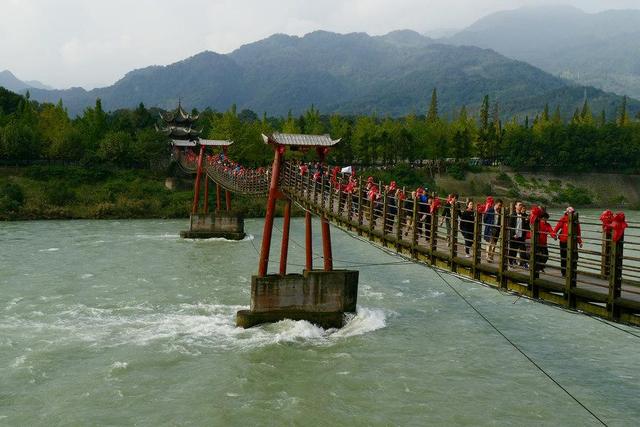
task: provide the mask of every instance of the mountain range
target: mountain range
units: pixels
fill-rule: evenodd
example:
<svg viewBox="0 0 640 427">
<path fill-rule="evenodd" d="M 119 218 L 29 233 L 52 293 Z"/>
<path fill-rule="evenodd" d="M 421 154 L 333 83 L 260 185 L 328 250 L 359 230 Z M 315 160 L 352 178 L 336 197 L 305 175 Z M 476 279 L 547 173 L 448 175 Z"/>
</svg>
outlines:
<svg viewBox="0 0 640 427">
<path fill-rule="evenodd" d="M 0 71 L 0 86 L 5 88 L 14 92 L 23 92 L 32 89 L 36 89 L 51 90 L 52 88 L 40 82 L 35 80 L 29 81 L 23 81 L 19 79 L 12 73 L 8 70 L 3 70 L 5 71 Z"/>
<path fill-rule="evenodd" d="M 438 88 L 440 113 L 454 115 L 463 105 L 477 111 L 485 94 L 498 101 L 503 117 L 533 115 L 541 111 L 547 102 L 552 110 L 558 105 L 567 118 L 588 99 L 593 112 L 606 111 L 611 118 L 621 103 L 621 94 L 627 93 L 621 82 L 633 82 L 633 66 L 626 74 L 619 72 L 615 78 L 597 73 L 598 61 L 584 59 L 580 65 L 577 58 L 590 58 L 589 45 L 610 45 L 616 40 L 626 40 L 628 45 L 638 44 L 637 39 L 631 40 L 626 37 L 634 31 L 635 12 L 626 17 L 616 12 L 590 15 L 573 8 L 561 7 L 543 9 L 527 8 L 490 15 L 452 36 L 434 39 L 409 30 L 397 31 L 381 36 L 372 36 L 362 33 L 338 34 L 319 30 L 301 37 L 278 34 L 243 46 L 228 55 L 206 51 L 168 66 L 152 66 L 132 71 L 111 86 L 87 91 L 81 88 L 51 90 L 28 87 L 33 99 L 48 102 L 62 101 L 72 115 L 79 114 L 99 97 L 107 110 L 136 107 L 139 103 L 167 109 L 174 108 L 180 98 L 189 108 L 225 110 L 235 103 L 239 110 L 246 109 L 275 115 L 298 114 L 313 105 L 324 113 L 399 115 L 426 112 L 433 87 Z M 612 57 L 623 54 L 626 45 L 619 44 L 616 49 L 602 47 Z M 640 102 L 630 99 L 630 112 L 640 111 Z M 627 58 L 626 65 L 640 60 L 636 58 Z M 572 60 L 575 66 L 565 65 Z"/>
<path fill-rule="evenodd" d="M 470 45 L 492 49 L 510 58 L 525 61 L 555 75 L 571 80 L 581 85 L 594 86 L 604 90 L 640 98 L 640 10 L 612 10 L 591 14 L 570 6 L 546 6 L 542 7 L 529 7 L 495 13 L 484 17 L 465 29 L 452 36 L 439 39 L 440 42 L 458 45 Z"/>
</svg>

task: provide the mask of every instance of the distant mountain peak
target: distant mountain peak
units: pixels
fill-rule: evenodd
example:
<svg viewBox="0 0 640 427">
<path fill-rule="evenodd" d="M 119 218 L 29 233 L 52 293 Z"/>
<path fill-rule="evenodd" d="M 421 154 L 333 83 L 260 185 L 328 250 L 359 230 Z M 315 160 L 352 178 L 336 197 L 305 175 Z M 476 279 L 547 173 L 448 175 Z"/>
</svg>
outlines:
<svg viewBox="0 0 640 427">
<path fill-rule="evenodd" d="M 30 89 L 42 89 L 51 90 L 52 88 L 40 82 L 36 81 L 23 81 L 18 78 L 9 70 L 0 71 L 0 86 L 4 87 L 9 90 L 20 93 Z"/>
<path fill-rule="evenodd" d="M 640 98 L 640 10 L 611 10 L 595 13 L 587 13 L 576 7 L 564 5 L 526 6 L 518 9 L 497 12 L 484 17 L 463 30 L 442 41 L 457 45 L 472 45 L 491 49 L 510 58 L 525 61 L 546 71 L 583 85 L 594 86 L 604 90 Z"/>
</svg>

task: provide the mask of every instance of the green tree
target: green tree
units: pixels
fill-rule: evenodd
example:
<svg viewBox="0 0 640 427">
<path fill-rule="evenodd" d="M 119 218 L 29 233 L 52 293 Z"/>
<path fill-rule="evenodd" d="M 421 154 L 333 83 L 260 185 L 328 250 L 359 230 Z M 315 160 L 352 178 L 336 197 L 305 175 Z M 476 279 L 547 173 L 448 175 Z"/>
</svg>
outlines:
<svg viewBox="0 0 640 427">
<path fill-rule="evenodd" d="M 490 137 L 489 120 L 490 102 L 489 95 L 485 95 L 481 107 L 479 114 L 480 128 L 477 143 L 477 150 L 480 157 L 487 157 L 489 153 L 489 141 Z"/>
<path fill-rule="evenodd" d="M 541 120 L 545 123 L 549 122 L 550 120 L 549 104 L 547 103 L 546 102 L 541 118 Z"/>
<path fill-rule="evenodd" d="M 587 99 L 585 99 L 580 115 L 580 121 L 585 124 L 593 124 L 594 122 L 592 113 Z"/>
<path fill-rule="evenodd" d="M 23 207 L 25 200 L 24 192 L 19 185 L 9 181 L 0 182 L 0 217 L 8 212 L 9 216 L 18 212 Z"/>
<path fill-rule="evenodd" d="M 426 118 L 427 123 L 431 124 L 435 123 L 439 120 L 438 109 L 438 101 L 437 90 L 435 87 L 432 91 L 431 99 L 429 109 L 427 113 Z"/>
<path fill-rule="evenodd" d="M 619 112 L 618 120 L 617 122 L 619 126 L 625 126 L 629 124 L 629 116 L 627 106 L 627 96 L 624 96 L 622 102 Z"/>
<path fill-rule="evenodd" d="M 120 165 L 127 165 L 131 163 L 130 152 L 130 148 L 132 140 L 131 136 L 127 132 L 121 131 L 110 131 L 100 141 L 97 153 L 99 158 L 103 161 L 110 162 Z"/>
<path fill-rule="evenodd" d="M 282 132 L 285 133 L 296 134 L 300 134 L 301 130 L 292 114 L 291 110 L 289 110 L 287 118 L 284 124 L 283 123 Z"/>
<path fill-rule="evenodd" d="M 553 116 L 552 121 L 555 125 L 561 125 L 562 123 L 562 118 L 561 111 L 559 106 L 557 106 Z"/>
</svg>

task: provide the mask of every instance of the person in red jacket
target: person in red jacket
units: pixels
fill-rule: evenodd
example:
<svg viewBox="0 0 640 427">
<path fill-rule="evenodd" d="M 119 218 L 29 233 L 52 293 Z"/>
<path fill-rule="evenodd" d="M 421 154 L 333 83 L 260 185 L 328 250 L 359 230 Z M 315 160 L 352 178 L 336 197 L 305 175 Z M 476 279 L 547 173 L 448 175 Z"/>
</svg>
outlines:
<svg viewBox="0 0 640 427">
<path fill-rule="evenodd" d="M 535 249 L 536 259 L 536 272 L 544 272 L 549 257 L 548 250 L 548 236 L 551 236 L 554 240 L 558 239 L 552 227 L 548 222 L 549 216 L 547 212 L 543 210 L 539 217 L 538 228 L 537 245 Z M 527 234 L 527 239 L 531 239 L 531 230 Z"/>
<path fill-rule="evenodd" d="M 558 222 L 553 231 L 557 236 L 559 240 L 561 263 L 561 271 L 563 278 L 566 274 L 566 266 L 568 238 L 569 215 L 572 215 L 575 211 L 573 207 L 568 207 L 563 215 Z M 583 245 L 581 237 L 581 230 L 579 222 L 576 229 L 577 237 L 577 241 L 581 249 Z"/>
</svg>

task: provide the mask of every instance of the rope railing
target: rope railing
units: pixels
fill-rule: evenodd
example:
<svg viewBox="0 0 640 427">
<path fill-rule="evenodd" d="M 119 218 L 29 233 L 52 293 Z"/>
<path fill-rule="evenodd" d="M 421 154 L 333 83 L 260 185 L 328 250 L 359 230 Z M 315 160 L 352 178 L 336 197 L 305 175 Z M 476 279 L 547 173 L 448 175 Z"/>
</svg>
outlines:
<svg viewBox="0 0 640 427">
<path fill-rule="evenodd" d="M 342 227 L 351 229 L 411 256 L 468 275 L 477 280 L 486 280 L 489 276 L 500 288 L 520 291 L 536 298 L 542 296 L 569 306 L 602 314 L 603 309 L 611 319 L 640 323 L 640 245 L 636 238 L 630 237 L 628 243 L 622 238 L 615 239 L 613 229 L 604 227 L 598 219 L 551 213 L 543 220 L 536 218 L 530 226 L 522 227 L 506 206 L 498 217 L 492 219 L 474 205 L 468 208 L 464 201 L 452 203 L 433 194 L 423 199 L 405 189 L 391 189 L 380 182 L 365 182 L 361 179 L 355 180 L 348 175 L 332 174 L 329 168 L 313 171 L 298 163 L 284 162 L 281 173 L 281 188 L 285 194 L 306 208 L 326 216 Z M 630 236 L 640 231 L 640 224 L 629 223 Z"/>
<path fill-rule="evenodd" d="M 269 178 L 270 170 L 263 168 L 247 168 L 221 154 L 217 155 L 208 155 L 203 161 L 203 170 L 207 177 L 219 185 L 226 190 L 239 194 L 256 197 L 266 197 L 269 189 Z M 198 157 L 192 150 L 174 150 L 172 157 L 183 171 L 190 174 L 196 173 L 198 168 Z"/>
</svg>

